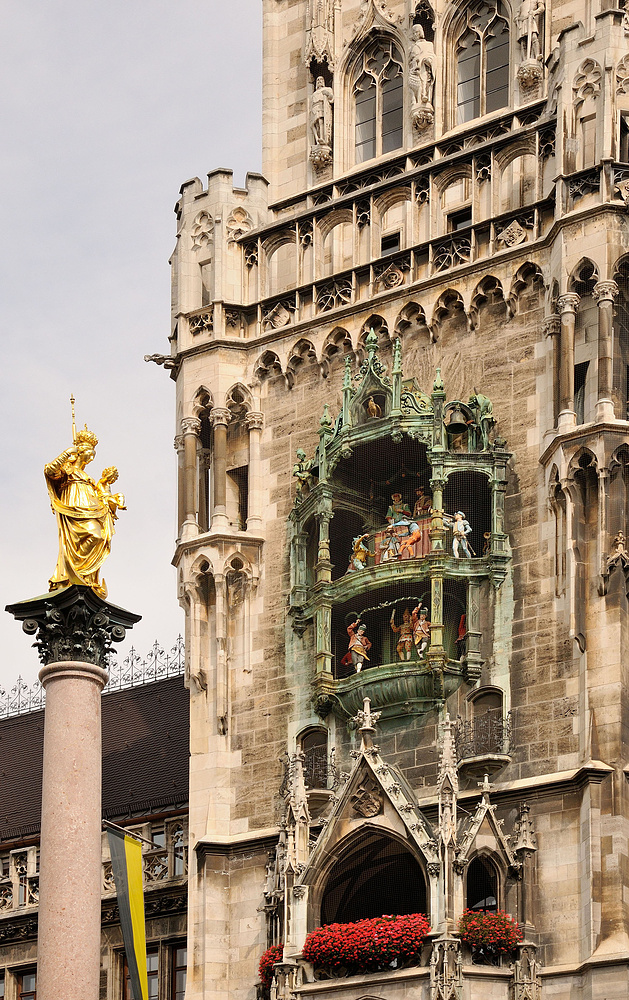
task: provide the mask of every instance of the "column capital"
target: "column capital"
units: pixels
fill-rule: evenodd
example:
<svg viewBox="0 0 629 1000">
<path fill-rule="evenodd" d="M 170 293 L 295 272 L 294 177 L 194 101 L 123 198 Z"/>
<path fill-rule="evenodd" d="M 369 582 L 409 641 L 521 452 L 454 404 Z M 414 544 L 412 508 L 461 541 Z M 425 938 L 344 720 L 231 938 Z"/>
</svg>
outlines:
<svg viewBox="0 0 629 1000">
<path fill-rule="evenodd" d="M 174 449 L 178 452 L 183 448 L 184 438 L 183 434 L 179 434 L 174 437 L 173 441 L 173 445 Z"/>
<path fill-rule="evenodd" d="M 613 301 L 618 294 L 619 290 L 619 286 L 615 281 L 610 279 L 611 280 L 603 280 L 596 283 L 593 289 L 593 294 L 599 304 L 605 301 Z"/>
<path fill-rule="evenodd" d="M 107 603 L 88 587 L 73 585 L 67 588 L 9 606 L 5 609 L 22 623 L 23 631 L 28 635 L 37 635 L 35 643 L 40 660 L 45 665 L 67 661 L 77 661 L 106 668 L 108 655 L 113 642 L 121 642 L 125 637 L 126 631 L 139 621 L 141 616 Z"/>
<path fill-rule="evenodd" d="M 210 412 L 210 418 L 213 428 L 217 425 L 227 425 L 231 419 L 231 414 L 228 408 L 220 407 L 213 407 Z"/>
<path fill-rule="evenodd" d="M 188 417 L 181 418 L 181 431 L 183 435 L 190 434 L 197 436 L 199 436 L 201 431 L 201 421 L 197 418 L 193 416 Z"/>
<path fill-rule="evenodd" d="M 546 336 L 552 336 L 560 334 L 560 324 L 561 322 L 559 314 L 550 314 L 543 318 L 543 331 Z"/>
<path fill-rule="evenodd" d="M 245 421 L 250 431 L 251 430 L 262 430 L 264 419 L 262 412 L 252 411 L 246 415 Z"/>
<path fill-rule="evenodd" d="M 580 300 L 580 296 L 575 292 L 568 292 L 558 298 L 558 306 L 561 313 L 576 313 Z"/>
</svg>

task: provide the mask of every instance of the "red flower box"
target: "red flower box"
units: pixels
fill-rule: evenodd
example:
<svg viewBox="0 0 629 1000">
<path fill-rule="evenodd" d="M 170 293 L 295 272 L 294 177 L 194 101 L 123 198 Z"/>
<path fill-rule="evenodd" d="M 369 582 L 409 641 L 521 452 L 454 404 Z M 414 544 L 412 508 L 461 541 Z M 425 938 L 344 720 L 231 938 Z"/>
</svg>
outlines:
<svg viewBox="0 0 629 1000">
<path fill-rule="evenodd" d="M 474 949 L 481 950 L 491 955 L 511 952 L 523 939 L 522 931 L 510 915 L 503 911 L 491 912 L 466 910 L 461 917 L 458 928 L 461 940 Z"/>
<path fill-rule="evenodd" d="M 316 929 L 307 936 L 302 952 L 303 958 L 316 966 L 333 970 L 375 971 L 389 968 L 394 964 L 398 966 L 416 964 L 420 958 L 424 938 L 430 930 L 430 925 L 425 915 L 420 913 L 400 916 L 384 916 L 343 924 L 331 924 Z"/>
<path fill-rule="evenodd" d="M 262 956 L 259 963 L 259 976 L 263 986 L 268 990 L 271 986 L 274 972 L 274 965 L 282 959 L 283 953 L 283 944 L 272 946 L 265 951 Z"/>
</svg>

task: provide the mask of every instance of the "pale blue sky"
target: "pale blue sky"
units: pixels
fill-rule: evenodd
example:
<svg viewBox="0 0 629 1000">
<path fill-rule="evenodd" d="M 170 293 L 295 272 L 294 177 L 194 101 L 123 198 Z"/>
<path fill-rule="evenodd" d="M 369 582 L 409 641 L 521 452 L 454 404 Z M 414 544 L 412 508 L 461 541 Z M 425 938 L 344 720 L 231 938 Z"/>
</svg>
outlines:
<svg viewBox="0 0 629 1000">
<path fill-rule="evenodd" d="M 143 654 L 155 639 L 170 647 L 184 623 L 176 598 L 172 556 L 175 522 L 174 384 L 162 368 L 143 363 L 143 354 L 168 351 L 169 313 L 169 256 L 174 245 L 175 219 L 172 211 L 182 181 L 220 166 L 231 167 L 240 185 L 247 170 L 260 171 L 261 0 L 224 4 L 214 0 L 110 0 L 107 4 L 70 0 L 48 4 L 6 0 L 2 28 L 2 148 L 0 156 L 2 239 L 0 319 L 2 335 L 1 450 L 0 606 L 43 593 L 56 559 L 56 529 L 41 468 L 70 443 L 69 395 L 77 396 L 77 422 L 86 423 L 100 438 L 95 468 L 117 463 L 129 510 L 121 514 L 112 554 L 104 568 L 111 601 L 145 616 L 131 639 Z M 19 673 L 33 681 L 39 666 L 31 641 L 3 610 L 0 616 L 0 687 L 10 687 Z"/>
</svg>

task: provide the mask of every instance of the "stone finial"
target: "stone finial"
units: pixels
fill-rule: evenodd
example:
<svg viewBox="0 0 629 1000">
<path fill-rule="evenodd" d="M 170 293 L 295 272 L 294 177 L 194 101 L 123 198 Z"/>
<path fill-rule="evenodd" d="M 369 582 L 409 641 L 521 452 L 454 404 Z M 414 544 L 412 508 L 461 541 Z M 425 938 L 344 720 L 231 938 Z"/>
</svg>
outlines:
<svg viewBox="0 0 629 1000">
<path fill-rule="evenodd" d="M 511 846 L 514 854 L 529 853 L 536 851 L 537 847 L 532 821 L 530 815 L 530 806 L 524 801 L 520 807 L 518 818 L 514 826 L 514 831 L 511 840 Z"/>
<path fill-rule="evenodd" d="M 441 376 L 441 368 L 437 366 L 435 378 L 433 384 L 433 392 L 442 392 L 445 388 L 443 380 Z"/>
<path fill-rule="evenodd" d="M 393 343 L 393 358 L 392 373 L 393 375 L 402 374 L 402 351 L 401 340 L 397 337 Z"/>
<path fill-rule="evenodd" d="M 345 356 L 344 370 L 344 374 L 343 389 L 350 389 L 352 380 L 351 356 L 349 354 Z"/>
<path fill-rule="evenodd" d="M 142 617 L 105 602 L 91 588 L 73 585 L 31 600 L 8 606 L 6 610 L 22 623 L 22 627 L 26 634 L 37 636 L 35 643 L 40 660 L 44 665 L 65 661 L 80 661 L 106 668 L 108 655 L 114 642 L 121 642 L 125 637 L 126 631 L 139 621 Z"/>
<path fill-rule="evenodd" d="M 381 712 L 372 712 L 370 699 L 366 696 L 363 700 L 363 710 L 359 710 L 353 720 L 357 723 L 358 730 L 361 734 L 361 750 L 367 750 L 373 746 L 373 737 L 376 731 L 375 726 L 381 716 Z"/>
</svg>

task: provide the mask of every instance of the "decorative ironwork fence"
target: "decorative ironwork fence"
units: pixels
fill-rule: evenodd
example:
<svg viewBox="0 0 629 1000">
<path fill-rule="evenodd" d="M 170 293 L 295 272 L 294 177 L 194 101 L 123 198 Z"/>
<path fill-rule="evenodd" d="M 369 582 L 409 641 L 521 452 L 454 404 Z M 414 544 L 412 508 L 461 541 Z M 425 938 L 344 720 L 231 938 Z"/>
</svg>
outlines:
<svg viewBox="0 0 629 1000">
<path fill-rule="evenodd" d="M 498 709 L 488 711 L 470 721 L 459 719 L 456 724 L 455 735 L 456 748 L 458 760 L 490 754 L 498 754 L 505 755 L 509 754 L 512 733 L 511 712 L 503 718 L 502 712 Z"/>
<path fill-rule="evenodd" d="M 133 645 L 120 664 L 113 653 L 110 657 L 108 666 L 110 678 L 105 688 L 104 693 L 135 687 L 184 674 L 185 662 L 185 650 L 183 637 L 179 635 L 173 647 L 167 652 L 156 640 L 145 657 L 140 656 Z M 15 684 L 8 691 L 0 686 L 0 719 L 41 710 L 45 704 L 45 691 L 38 680 L 29 686 L 22 677 L 18 676 Z"/>
</svg>

